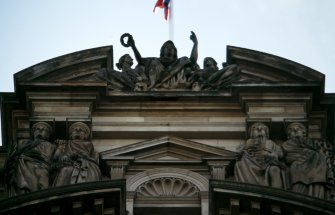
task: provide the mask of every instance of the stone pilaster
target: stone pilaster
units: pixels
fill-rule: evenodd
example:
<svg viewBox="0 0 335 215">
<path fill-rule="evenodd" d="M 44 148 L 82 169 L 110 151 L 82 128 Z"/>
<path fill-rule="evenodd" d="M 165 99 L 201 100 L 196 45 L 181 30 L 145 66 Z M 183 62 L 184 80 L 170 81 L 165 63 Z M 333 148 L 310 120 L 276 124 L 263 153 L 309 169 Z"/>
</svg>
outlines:
<svg viewBox="0 0 335 215">
<path fill-rule="evenodd" d="M 133 215 L 133 211 L 134 203 L 135 192 L 133 191 L 127 191 L 126 196 L 126 214 L 129 215 Z"/>
<path fill-rule="evenodd" d="M 201 215 L 208 215 L 209 213 L 209 193 L 206 191 L 202 191 L 200 192 L 201 202 Z"/>
</svg>

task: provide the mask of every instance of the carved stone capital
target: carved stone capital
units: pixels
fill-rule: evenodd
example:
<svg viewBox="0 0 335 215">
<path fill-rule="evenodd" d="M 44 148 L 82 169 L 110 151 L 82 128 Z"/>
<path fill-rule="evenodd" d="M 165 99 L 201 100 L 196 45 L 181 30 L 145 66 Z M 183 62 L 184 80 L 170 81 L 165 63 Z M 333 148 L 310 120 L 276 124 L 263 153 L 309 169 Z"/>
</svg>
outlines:
<svg viewBox="0 0 335 215">
<path fill-rule="evenodd" d="M 130 161 L 112 161 L 114 162 L 109 162 L 107 163 L 110 168 L 110 173 L 111 179 L 123 179 L 125 174 L 126 167 L 128 166 L 129 162 Z"/>
<path fill-rule="evenodd" d="M 225 179 L 226 171 L 226 167 L 228 166 L 229 162 L 227 161 L 207 161 L 207 163 L 210 167 L 212 179 L 220 180 L 224 180 Z"/>
</svg>

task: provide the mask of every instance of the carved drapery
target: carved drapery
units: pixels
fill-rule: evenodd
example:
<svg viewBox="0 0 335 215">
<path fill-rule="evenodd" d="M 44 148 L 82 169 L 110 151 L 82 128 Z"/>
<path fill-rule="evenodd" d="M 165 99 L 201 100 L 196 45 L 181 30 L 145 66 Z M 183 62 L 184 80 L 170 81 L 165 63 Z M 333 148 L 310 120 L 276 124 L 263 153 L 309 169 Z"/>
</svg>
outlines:
<svg viewBox="0 0 335 215">
<path fill-rule="evenodd" d="M 291 188 L 293 191 L 316 197 L 328 199 L 333 198 L 334 194 L 329 189 L 334 183 L 333 161 L 334 159 L 332 147 L 326 140 L 308 138 L 306 126 L 298 122 L 293 122 L 287 126 L 287 132 L 288 140 L 284 142 L 282 146 L 285 153 L 285 161 L 288 167 L 288 175 L 290 178 L 291 184 Z"/>
<path fill-rule="evenodd" d="M 283 159 L 284 154 L 280 146 L 273 141 L 269 139 L 269 126 L 264 123 L 260 122 L 255 122 L 250 126 L 249 130 L 249 134 L 250 138 L 238 149 L 238 157 L 237 161 L 235 165 L 234 172 L 236 181 L 241 182 L 256 184 L 275 187 L 284 189 L 288 186 L 286 177 L 285 166 L 281 159 Z"/>
<path fill-rule="evenodd" d="M 122 45 L 126 47 L 131 47 L 134 52 L 135 58 L 138 63 L 135 68 L 132 68 L 133 64 L 133 60 L 128 53 L 120 57 L 119 61 L 116 65 L 120 71 L 113 70 L 111 66 L 102 69 L 91 76 L 85 79 L 85 81 L 106 81 L 108 85 L 108 89 L 112 91 L 168 91 L 172 90 L 185 91 L 226 91 L 230 89 L 232 84 L 240 79 L 241 68 L 233 64 L 229 65 L 223 64 L 223 68 L 219 69 L 216 61 L 211 57 L 204 58 L 203 69 L 197 64 L 198 52 L 198 43 L 196 35 L 192 31 L 190 38 L 194 43 L 190 58 L 186 57 L 177 58 L 177 49 L 172 41 L 168 41 L 163 44 L 161 48 L 161 52 L 159 57 L 151 57 L 145 58 L 141 56 L 135 45 L 133 37 L 128 33 L 123 34 L 120 39 Z M 124 41 L 126 38 L 127 42 Z"/>
<path fill-rule="evenodd" d="M 69 140 L 56 140 L 57 147 L 54 154 L 54 164 L 55 177 L 53 181 L 53 186 L 60 186 L 79 183 L 97 181 L 101 180 L 101 173 L 100 168 L 98 162 L 98 158 L 93 144 L 90 140 L 91 134 L 91 129 L 86 123 L 77 121 L 72 124 L 69 120 L 68 124 L 70 125 L 68 131 Z"/>
<path fill-rule="evenodd" d="M 287 127 L 287 141 L 280 145 L 268 139 L 269 135 L 269 129 L 264 123 L 258 122 L 252 125 L 249 130 L 251 138 L 246 141 L 238 150 L 238 155 L 234 170 L 235 177 L 236 181 L 269 186 L 285 189 L 312 196 L 325 199 L 334 199 L 333 188 L 334 190 L 334 152 L 330 143 L 326 140 L 309 138 L 307 134 L 308 130 L 305 125 L 299 122 L 290 123 Z M 225 179 L 219 174 L 223 174 L 218 167 L 211 165 L 212 174 L 212 178 L 220 180 Z"/>
</svg>

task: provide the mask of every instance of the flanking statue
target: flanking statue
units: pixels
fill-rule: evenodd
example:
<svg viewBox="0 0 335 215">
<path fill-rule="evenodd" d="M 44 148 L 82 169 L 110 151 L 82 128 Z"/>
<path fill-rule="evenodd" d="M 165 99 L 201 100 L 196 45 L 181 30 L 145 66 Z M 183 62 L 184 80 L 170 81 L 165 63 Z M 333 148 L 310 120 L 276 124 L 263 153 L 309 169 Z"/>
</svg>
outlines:
<svg viewBox="0 0 335 215">
<path fill-rule="evenodd" d="M 227 67 L 225 63 L 222 64 L 223 68 L 221 69 L 218 68 L 217 63 L 215 59 L 211 57 L 205 57 L 203 64 L 203 69 L 197 70 L 192 73 L 191 79 L 193 83 L 192 90 L 197 91 L 215 91 L 226 90 L 231 87 L 231 84 L 235 81 L 239 80 L 241 71 L 237 65 L 228 65 Z"/>
<path fill-rule="evenodd" d="M 57 148 L 54 155 L 54 165 L 53 169 L 54 175 L 53 186 L 59 186 L 79 183 L 86 182 L 97 181 L 101 180 L 101 174 L 98 163 L 98 158 L 93 145 L 89 139 L 90 135 L 90 128 L 85 123 L 81 122 L 74 122 L 69 128 L 69 140 L 56 140 Z"/>
<path fill-rule="evenodd" d="M 331 149 L 327 146 L 326 141 L 311 139 L 307 137 L 307 129 L 302 123 L 294 122 L 287 126 L 287 136 L 288 140 L 284 142 L 282 146 L 285 153 L 285 160 L 289 168 L 289 175 L 292 186 L 291 188 L 293 191 L 320 198 L 330 198 L 330 188 L 334 183 L 333 170 L 333 166 L 331 162 L 331 158 L 328 153 Z"/>
<path fill-rule="evenodd" d="M 287 185 L 287 181 L 285 171 L 285 164 L 281 160 L 284 155 L 281 147 L 269 139 L 269 130 L 268 126 L 260 122 L 255 122 L 249 129 L 249 134 L 250 138 L 238 149 L 238 159 L 235 165 L 234 173 L 236 181 L 273 187 L 285 189 Z"/>
<path fill-rule="evenodd" d="M 31 192 L 48 188 L 49 186 L 49 171 L 52 158 L 55 149 L 55 145 L 48 141 L 53 132 L 52 126 L 46 122 L 36 122 L 31 128 L 32 139 L 24 142 L 9 151 L 8 160 L 7 158 L 5 166 L 6 172 L 6 185 L 8 189 L 9 196 L 13 196 Z"/>
<path fill-rule="evenodd" d="M 103 68 L 98 72 L 88 77 L 86 80 L 91 81 L 106 81 L 109 90 L 120 91 L 132 91 L 130 90 L 140 91 L 146 88 L 147 83 L 147 79 L 144 73 L 144 66 L 136 66 L 133 70 L 133 60 L 129 54 L 125 54 L 120 57 L 119 61 L 116 65 L 120 71 L 114 70 L 110 68 Z M 139 82 L 142 85 L 139 88 Z"/>
<path fill-rule="evenodd" d="M 131 68 L 133 64 L 133 60 L 129 54 L 124 54 L 126 55 L 121 56 L 118 63 L 116 64 L 117 68 L 121 71 L 120 74 L 120 79 L 128 86 L 135 91 L 142 91 L 147 90 L 148 81 L 147 78 L 144 73 L 144 67 L 142 66 L 136 66 L 135 69 Z"/>
</svg>

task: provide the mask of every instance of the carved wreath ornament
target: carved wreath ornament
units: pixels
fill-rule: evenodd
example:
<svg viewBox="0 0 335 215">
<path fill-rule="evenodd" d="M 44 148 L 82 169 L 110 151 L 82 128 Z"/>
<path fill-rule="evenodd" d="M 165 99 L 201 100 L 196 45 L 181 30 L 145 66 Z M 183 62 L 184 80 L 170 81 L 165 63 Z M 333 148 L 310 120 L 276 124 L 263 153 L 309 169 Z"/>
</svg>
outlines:
<svg viewBox="0 0 335 215">
<path fill-rule="evenodd" d="M 128 43 L 130 37 L 133 37 L 128 33 L 126 33 L 124 34 L 120 37 L 120 41 L 123 46 L 126 47 L 130 47 L 129 41 Z M 125 43 L 124 39 L 126 38 L 127 36 L 127 43 Z"/>
</svg>

